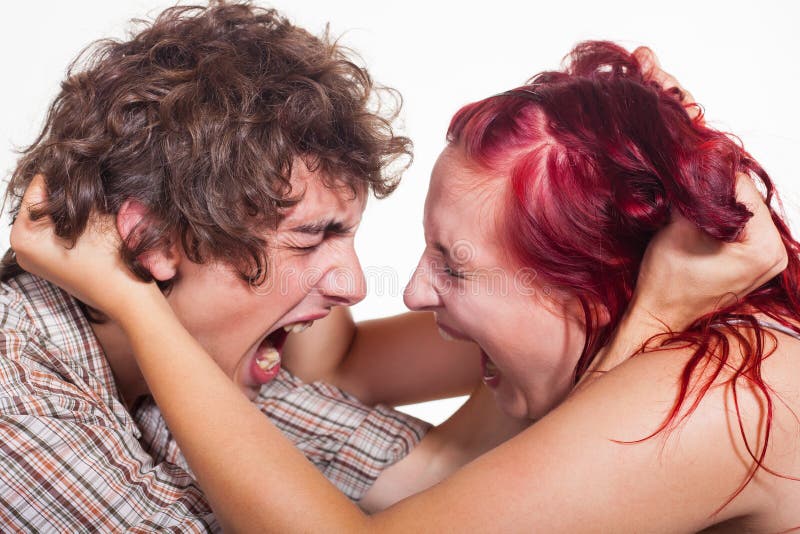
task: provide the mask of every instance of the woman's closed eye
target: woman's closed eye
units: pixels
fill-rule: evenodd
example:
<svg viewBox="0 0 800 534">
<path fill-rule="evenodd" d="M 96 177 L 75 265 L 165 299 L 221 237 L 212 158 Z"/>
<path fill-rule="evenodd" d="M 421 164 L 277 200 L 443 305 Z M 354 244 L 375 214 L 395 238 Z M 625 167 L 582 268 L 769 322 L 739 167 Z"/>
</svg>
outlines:
<svg viewBox="0 0 800 534">
<path fill-rule="evenodd" d="M 452 268 L 447 264 L 445 263 L 442 269 L 443 272 L 447 275 L 455 278 L 462 279 L 466 278 L 465 274 L 461 272 L 456 269 Z"/>
</svg>

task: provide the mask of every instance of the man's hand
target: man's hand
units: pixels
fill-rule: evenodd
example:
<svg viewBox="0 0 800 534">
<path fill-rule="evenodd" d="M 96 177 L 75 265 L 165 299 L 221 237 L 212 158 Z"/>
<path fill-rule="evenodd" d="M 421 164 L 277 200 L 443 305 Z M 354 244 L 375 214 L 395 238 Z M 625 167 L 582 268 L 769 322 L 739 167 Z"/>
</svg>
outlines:
<svg viewBox="0 0 800 534">
<path fill-rule="evenodd" d="M 44 217 L 34 221 L 30 218 L 30 210 L 47 198 L 45 181 L 41 175 L 36 175 L 25 192 L 19 214 L 13 225 L 10 237 L 10 243 L 20 267 L 57 285 L 87 304 L 106 313 L 113 319 L 117 313 L 123 311 L 130 292 L 156 285 L 139 281 L 124 264 L 119 253 L 121 240 L 113 216 L 92 215 L 85 231 L 71 248 L 69 243 L 55 235 L 52 219 Z"/>
<path fill-rule="evenodd" d="M 673 222 L 658 233 L 649 245 L 642 264 L 633 300 L 628 310 L 628 315 L 640 315 L 642 319 L 656 320 L 673 330 L 680 330 L 687 327 L 696 319 L 714 310 L 734 303 L 784 270 L 788 260 L 787 252 L 762 197 L 748 176 L 741 174 L 737 176 L 736 197 L 755 215 L 748 221 L 740 241 L 733 243 L 724 243 L 707 236 L 679 214 L 673 214 Z M 644 77 L 661 85 L 664 90 L 674 92 L 694 120 L 702 113 L 691 93 L 681 86 L 675 77 L 663 70 L 654 52 L 646 47 L 639 47 L 631 53 L 640 63 Z"/>
<path fill-rule="evenodd" d="M 784 270 L 788 261 L 786 250 L 768 209 L 751 179 L 745 175 L 738 175 L 736 187 L 738 199 L 754 214 L 746 225 L 739 241 L 728 244 L 709 237 L 680 215 L 674 216 L 673 222 L 659 232 L 650 243 L 643 259 L 634 296 L 629 312 L 650 314 L 673 330 L 681 330 L 687 327 L 696 319 L 719 308 L 733 304 Z"/>
<path fill-rule="evenodd" d="M 675 77 L 662 69 L 657 57 L 650 48 L 642 46 L 635 49 L 632 54 L 640 64 L 644 78 L 660 85 L 663 90 L 673 93 L 684 106 L 688 115 L 693 119 L 700 117 L 702 119 L 702 109 L 696 102 L 691 93 L 681 86 Z"/>
<path fill-rule="evenodd" d="M 669 331 L 679 331 L 688 327 L 697 319 L 720 308 L 733 304 L 784 270 L 788 261 L 787 252 L 762 196 L 749 176 L 740 173 L 736 183 L 736 196 L 753 214 L 737 242 L 725 243 L 708 236 L 679 214 L 673 214 L 673 221 L 655 236 L 645 252 L 633 297 L 610 342 L 598 354 L 585 379 L 619 365 L 653 336 Z M 641 47 L 632 52 L 642 67 L 645 77 L 662 85 L 665 90 L 673 89 L 692 119 L 700 118 L 701 108 L 673 76 L 662 70 L 656 56 L 649 48 Z"/>
</svg>

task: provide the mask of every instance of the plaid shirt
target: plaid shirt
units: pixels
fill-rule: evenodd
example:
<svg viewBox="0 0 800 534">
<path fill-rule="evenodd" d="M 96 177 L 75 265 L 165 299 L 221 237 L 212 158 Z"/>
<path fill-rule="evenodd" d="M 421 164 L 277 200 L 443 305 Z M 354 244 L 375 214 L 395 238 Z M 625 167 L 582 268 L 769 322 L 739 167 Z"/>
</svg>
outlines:
<svg viewBox="0 0 800 534">
<path fill-rule="evenodd" d="M 1 531 L 52 532 L 118 531 L 141 532 L 157 530 L 200 532 L 220 530 L 211 510 L 190 473 L 184 459 L 153 402 L 146 398 L 130 413 L 122 403 L 107 360 L 86 319 L 72 297 L 43 280 L 24 274 L 0 286 L 0 527 Z M 357 501 L 385 468 L 405 456 L 429 429 L 428 424 L 385 407 L 368 408 L 337 388 L 322 383 L 306 384 L 284 371 L 254 401 L 334 484 L 352 499 Z"/>
</svg>

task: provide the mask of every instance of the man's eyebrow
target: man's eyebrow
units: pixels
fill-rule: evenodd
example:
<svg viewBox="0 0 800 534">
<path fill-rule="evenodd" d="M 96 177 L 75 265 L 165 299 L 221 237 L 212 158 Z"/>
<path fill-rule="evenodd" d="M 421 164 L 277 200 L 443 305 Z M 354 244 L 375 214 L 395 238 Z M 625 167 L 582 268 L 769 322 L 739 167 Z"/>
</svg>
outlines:
<svg viewBox="0 0 800 534">
<path fill-rule="evenodd" d="M 290 231 L 299 233 L 310 234 L 318 234 L 322 233 L 339 235 L 348 233 L 352 230 L 352 226 L 350 227 L 346 226 L 342 221 L 328 220 L 304 224 L 290 228 Z"/>
</svg>

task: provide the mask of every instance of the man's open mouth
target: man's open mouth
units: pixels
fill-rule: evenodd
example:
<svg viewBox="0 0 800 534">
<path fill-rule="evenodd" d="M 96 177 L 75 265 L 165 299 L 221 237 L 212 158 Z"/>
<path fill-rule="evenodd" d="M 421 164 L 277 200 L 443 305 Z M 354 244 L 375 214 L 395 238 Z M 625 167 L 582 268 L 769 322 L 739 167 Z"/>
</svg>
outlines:
<svg viewBox="0 0 800 534">
<path fill-rule="evenodd" d="M 282 349 L 290 332 L 298 333 L 303 331 L 313 324 L 313 321 L 305 322 L 293 323 L 279 328 L 267 335 L 257 348 L 255 354 L 251 368 L 251 373 L 256 382 L 260 384 L 265 384 L 275 378 L 280 370 L 281 357 Z"/>
</svg>

